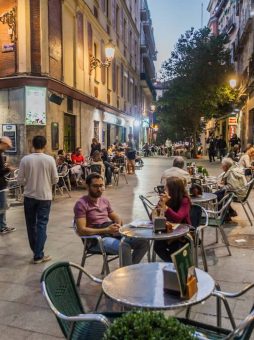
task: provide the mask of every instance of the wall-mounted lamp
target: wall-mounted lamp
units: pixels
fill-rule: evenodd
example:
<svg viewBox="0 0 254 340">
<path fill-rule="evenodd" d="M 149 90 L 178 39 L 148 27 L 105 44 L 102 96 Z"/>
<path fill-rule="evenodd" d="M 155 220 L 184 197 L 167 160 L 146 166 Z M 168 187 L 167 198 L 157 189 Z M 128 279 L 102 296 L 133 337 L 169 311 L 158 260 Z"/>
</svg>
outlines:
<svg viewBox="0 0 254 340">
<path fill-rule="evenodd" d="M 0 22 L 4 23 L 2 24 L 7 24 L 9 28 L 8 31 L 8 33 L 10 36 L 12 44 L 13 42 L 14 44 L 17 38 L 16 35 L 16 8 L 12 8 L 9 12 L 6 12 L 1 15 L 0 16 Z"/>
<path fill-rule="evenodd" d="M 106 59 L 104 62 L 93 56 L 90 57 L 90 75 L 92 71 L 98 67 L 104 67 L 108 68 L 111 64 L 112 60 L 114 57 L 115 52 L 115 48 L 112 42 L 112 40 L 108 40 L 110 41 L 105 45 L 105 55 Z"/>
</svg>

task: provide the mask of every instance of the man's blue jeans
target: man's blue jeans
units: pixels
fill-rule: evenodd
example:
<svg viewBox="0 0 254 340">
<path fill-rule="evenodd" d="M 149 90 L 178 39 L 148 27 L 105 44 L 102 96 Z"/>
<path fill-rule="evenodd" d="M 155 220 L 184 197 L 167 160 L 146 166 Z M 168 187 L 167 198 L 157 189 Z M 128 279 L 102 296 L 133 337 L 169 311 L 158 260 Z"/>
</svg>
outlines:
<svg viewBox="0 0 254 340">
<path fill-rule="evenodd" d="M 7 201 L 7 192 L 5 191 L 0 191 L 0 230 L 4 229 L 6 226 L 6 219 Z"/>
<path fill-rule="evenodd" d="M 40 259 L 44 257 L 44 247 L 46 240 L 47 236 L 46 231 L 49 218 L 50 209 L 51 205 L 51 200 L 39 200 L 32 198 L 24 197 L 24 209 L 28 236 L 30 247 L 34 254 L 34 260 Z"/>
<path fill-rule="evenodd" d="M 127 266 L 132 264 L 136 264 L 140 262 L 144 256 L 148 249 L 148 241 L 144 240 L 140 240 L 136 239 L 126 238 L 122 244 L 122 258 L 123 262 L 122 264 L 123 266 Z M 116 238 L 112 237 L 105 237 L 102 239 L 104 248 L 107 253 L 119 255 L 120 238 Z M 94 250 L 100 251 L 99 245 L 97 245 L 90 248 Z"/>
</svg>

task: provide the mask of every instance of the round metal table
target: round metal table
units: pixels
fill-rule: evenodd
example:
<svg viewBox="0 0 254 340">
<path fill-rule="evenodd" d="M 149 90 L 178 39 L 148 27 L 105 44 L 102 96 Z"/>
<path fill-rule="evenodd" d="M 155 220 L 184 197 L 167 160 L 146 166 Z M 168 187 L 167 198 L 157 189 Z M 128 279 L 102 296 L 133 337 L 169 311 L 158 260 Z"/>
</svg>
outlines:
<svg viewBox="0 0 254 340">
<path fill-rule="evenodd" d="M 120 243 L 124 242 L 124 238 L 133 238 L 146 240 L 151 241 L 150 246 L 148 252 L 148 262 L 155 262 L 155 258 L 156 256 L 153 250 L 153 242 L 155 241 L 180 239 L 178 238 L 184 237 L 190 242 L 191 250 L 194 257 L 194 243 L 192 238 L 189 232 L 189 225 L 185 224 L 179 224 L 177 228 L 173 230 L 169 233 L 164 232 L 154 233 L 153 226 L 152 222 L 148 221 L 143 221 L 146 223 L 144 224 L 151 223 L 150 225 L 146 225 L 141 227 L 135 227 L 131 226 L 132 222 L 127 225 L 125 225 L 119 229 L 119 232 L 123 237 Z M 122 263 L 122 253 L 120 250 L 120 263 Z M 173 226 L 177 224 L 172 223 Z M 121 250 L 121 243 L 120 247 Z"/>
<path fill-rule="evenodd" d="M 180 296 L 164 292 L 163 285 L 163 274 L 162 269 L 169 263 L 143 263 L 120 268 L 111 273 L 103 279 L 102 286 L 103 292 L 110 298 L 115 301 L 126 306 L 149 309 L 162 309 L 167 310 L 190 306 L 201 302 L 210 297 L 214 290 L 215 286 L 215 282 L 209 274 L 199 269 L 196 269 L 198 290 L 196 294 L 192 298 L 187 300 L 180 298 Z"/>
<path fill-rule="evenodd" d="M 188 234 L 189 230 L 189 226 L 185 224 L 179 224 L 179 225 L 176 229 L 169 233 L 164 232 L 160 233 L 154 233 L 152 226 L 152 225 L 146 228 L 147 227 L 132 227 L 130 222 L 130 224 L 124 226 L 119 229 L 120 234 L 125 237 L 132 238 L 151 240 L 164 240 L 175 239 L 179 238 Z"/>
<path fill-rule="evenodd" d="M 217 196 L 216 195 L 212 193 L 208 193 L 204 192 L 202 195 L 193 197 L 194 196 L 190 196 L 191 202 L 194 203 L 198 203 L 196 204 L 203 203 L 207 203 L 214 200 L 217 200 Z"/>
</svg>

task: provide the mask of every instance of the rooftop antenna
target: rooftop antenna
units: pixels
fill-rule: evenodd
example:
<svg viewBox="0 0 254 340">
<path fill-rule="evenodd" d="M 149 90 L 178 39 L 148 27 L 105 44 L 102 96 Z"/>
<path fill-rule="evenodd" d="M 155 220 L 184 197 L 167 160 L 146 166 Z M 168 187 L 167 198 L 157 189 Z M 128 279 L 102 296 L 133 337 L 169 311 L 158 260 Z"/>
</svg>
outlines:
<svg viewBox="0 0 254 340">
<path fill-rule="evenodd" d="M 201 4 L 201 28 L 203 28 L 203 1 Z"/>
</svg>

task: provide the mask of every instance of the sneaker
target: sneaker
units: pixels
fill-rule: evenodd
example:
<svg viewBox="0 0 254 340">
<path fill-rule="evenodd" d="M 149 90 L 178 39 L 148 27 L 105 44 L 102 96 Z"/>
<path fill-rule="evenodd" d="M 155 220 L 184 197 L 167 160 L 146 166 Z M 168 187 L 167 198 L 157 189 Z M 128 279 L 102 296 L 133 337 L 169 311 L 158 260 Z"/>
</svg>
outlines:
<svg viewBox="0 0 254 340">
<path fill-rule="evenodd" d="M 51 256 L 48 255 L 44 256 L 44 257 L 40 259 L 34 260 L 33 261 L 34 264 L 38 264 L 46 262 L 52 260 Z"/>
<path fill-rule="evenodd" d="M 16 231 L 16 228 L 12 227 L 4 227 L 1 231 L 0 229 L 0 234 L 4 234 Z"/>
</svg>

